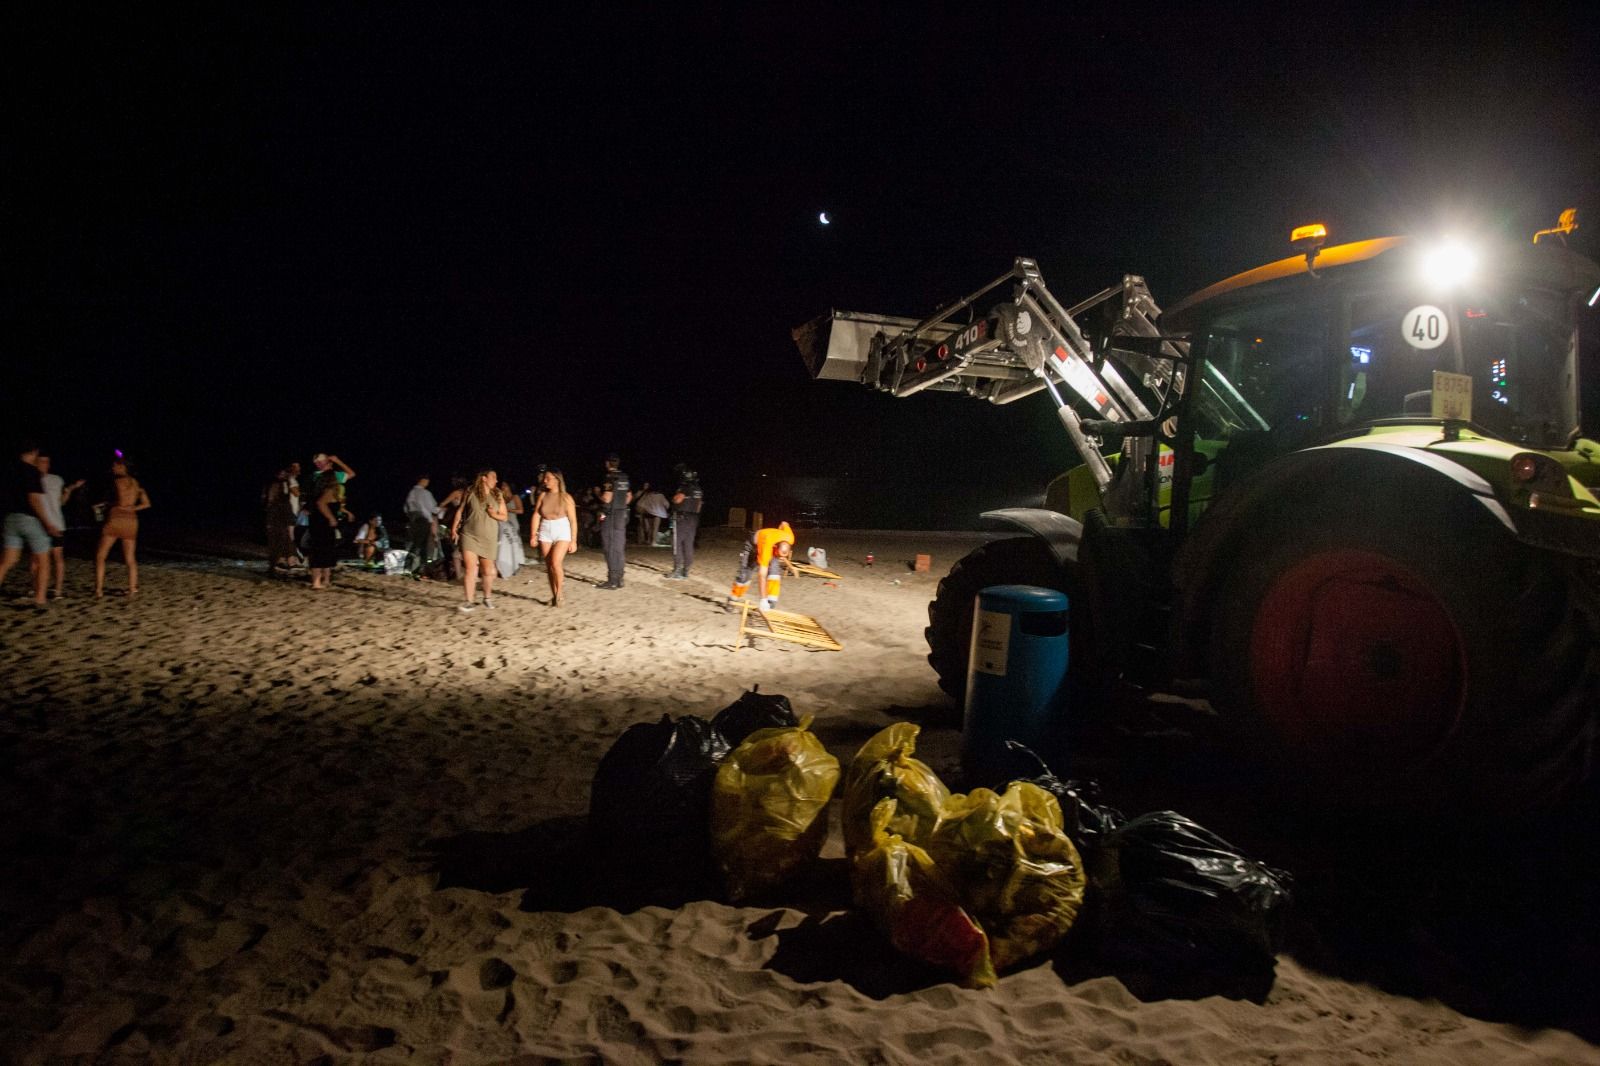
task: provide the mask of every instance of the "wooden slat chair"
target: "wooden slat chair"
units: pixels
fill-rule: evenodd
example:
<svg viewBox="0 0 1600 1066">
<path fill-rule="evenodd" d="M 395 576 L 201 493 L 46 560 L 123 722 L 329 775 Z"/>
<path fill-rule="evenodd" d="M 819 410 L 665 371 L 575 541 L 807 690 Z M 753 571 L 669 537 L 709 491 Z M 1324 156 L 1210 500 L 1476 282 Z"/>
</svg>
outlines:
<svg viewBox="0 0 1600 1066">
<path fill-rule="evenodd" d="M 785 569 L 790 576 L 805 575 L 837 580 L 842 578 L 842 575 L 805 563 L 797 562 L 790 558 L 786 558 L 781 560 Z"/>
<path fill-rule="evenodd" d="M 745 601 L 737 601 L 734 605 L 740 609 L 740 623 L 735 652 L 744 646 L 746 637 L 762 637 L 795 643 L 817 650 L 842 651 L 842 644 L 814 618 L 798 613 L 773 610 L 763 610 L 756 605 Z M 752 612 L 760 621 L 751 620 Z"/>
</svg>

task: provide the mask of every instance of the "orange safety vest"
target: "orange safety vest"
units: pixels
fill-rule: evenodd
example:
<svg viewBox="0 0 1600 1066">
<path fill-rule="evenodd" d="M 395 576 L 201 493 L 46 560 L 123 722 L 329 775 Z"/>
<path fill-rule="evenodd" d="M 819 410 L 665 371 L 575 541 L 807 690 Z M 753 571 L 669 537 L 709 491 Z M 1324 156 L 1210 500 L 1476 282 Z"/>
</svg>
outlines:
<svg viewBox="0 0 1600 1066">
<path fill-rule="evenodd" d="M 758 573 L 765 574 L 774 554 L 775 546 L 779 543 L 787 543 L 792 546 L 795 542 L 794 534 L 787 522 L 781 522 L 778 528 L 762 528 L 755 533 L 756 557 L 755 563 Z"/>
</svg>

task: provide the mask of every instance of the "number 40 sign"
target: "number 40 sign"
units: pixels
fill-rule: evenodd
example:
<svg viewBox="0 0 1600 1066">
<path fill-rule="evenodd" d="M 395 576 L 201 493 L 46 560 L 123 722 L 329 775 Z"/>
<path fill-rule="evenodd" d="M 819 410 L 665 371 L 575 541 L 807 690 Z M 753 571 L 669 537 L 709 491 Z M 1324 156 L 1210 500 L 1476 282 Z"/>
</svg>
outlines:
<svg viewBox="0 0 1600 1066">
<path fill-rule="evenodd" d="M 1449 318 L 1443 310 L 1433 305 L 1420 305 L 1407 312 L 1402 321 L 1402 337 L 1407 344 L 1415 349 L 1427 350 L 1437 348 L 1449 338 Z"/>
</svg>

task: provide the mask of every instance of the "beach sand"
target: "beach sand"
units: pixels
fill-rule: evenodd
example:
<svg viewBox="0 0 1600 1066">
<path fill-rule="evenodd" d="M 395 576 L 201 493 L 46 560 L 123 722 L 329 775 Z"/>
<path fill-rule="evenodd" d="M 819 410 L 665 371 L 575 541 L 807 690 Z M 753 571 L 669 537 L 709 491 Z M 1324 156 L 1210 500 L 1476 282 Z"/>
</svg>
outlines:
<svg viewBox="0 0 1600 1066">
<path fill-rule="evenodd" d="M 1213 827 L 1295 874 L 1306 901 L 1270 986 L 1166 992 L 1071 957 L 1040 960 L 985 991 L 962 990 L 899 959 L 849 907 L 835 825 L 818 880 L 761 906 L 733 907 L 712 898 L 622 912 L 601 904 L 571 865 L 597 761 L 626 726 L 672 714 L 712 715 L 751 685 L 787 695 L 841 760 L 879 728 L 907 717 L 925 724 L 919 754 L 954 777 L 960 740 L 924 655 L 925 608 L 940 574 L 980 536 L 802 533 L 800 546 L 823 545 L 843 580 L 786 580 L 782 606 L 818 617 L 845 645 L 837 654 L 772 643 L 731 651 L 737 620 L 722 609 L 738 543 L 730 533 L 708 530 L 691 580 L 665 582 L 671 552 L 631 547 L 627 588 L 601 592 L 604 562 L 594 549 L 572 556 L 567 607 L 550 609 L 542 573 L 532 569 L 498 586 L 498 611 L 458 615 L 459 587 L 341 571 L 331 592 L 264 576 L 259 563 L 180 554 L 144 562 L 139 599 L 89 600 L 90 566 L 73 561 L 68 598 L 35 615 L 14 576 L 0 602 L 0 866 L 0 1061 L 23 1063 L 545 1062 L 1462 1063 L 1600 1062 L 1588 987 L 1571 1004 L 1493 984 L 1526 985 L 1413 917 L 1446 909 L 1422 858 L 1405 872 L 1412 914 L 1386 913 L 1337 880 L 1345 853 L 1295 846 L 1173 736 L 1135 741 L 1137 793 L 1161 801 L 1169 779 Z M 1594 928 L 1567 930 L 1535 892 L 1547 935 L 1520 950 L 1593 969 Z M 1497 943 L 1528 924 L 1487 905 L 1483 941 Z M 930 574 L 907 567 L 916 551 L 934 556 Z"/>
</svg>

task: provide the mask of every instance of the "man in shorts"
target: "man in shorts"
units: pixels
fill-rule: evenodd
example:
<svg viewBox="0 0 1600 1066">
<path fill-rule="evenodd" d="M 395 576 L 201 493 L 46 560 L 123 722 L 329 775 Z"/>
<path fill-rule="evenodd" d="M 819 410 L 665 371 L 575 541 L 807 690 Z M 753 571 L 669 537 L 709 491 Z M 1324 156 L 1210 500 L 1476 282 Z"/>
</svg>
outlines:
<svg viewBox="0 0 1600 1066">
<path fill-rule="evenodd" d="M 52 537 L 62 535 L 64 530 L 50 522 L 40 472 L 35 464 L 39 454 L 38 445 L 28 442 L 23 445 L 18 461 L 8 465 L 0 479 L 0 510 L 3 514 L 3 548 L 0 552 L 0 585 L 20 558 L 24 546 L 30 551 L 34 583 L 34 607 L 45 608 L 49 571 L 49 557 Z"/>
</svg>

